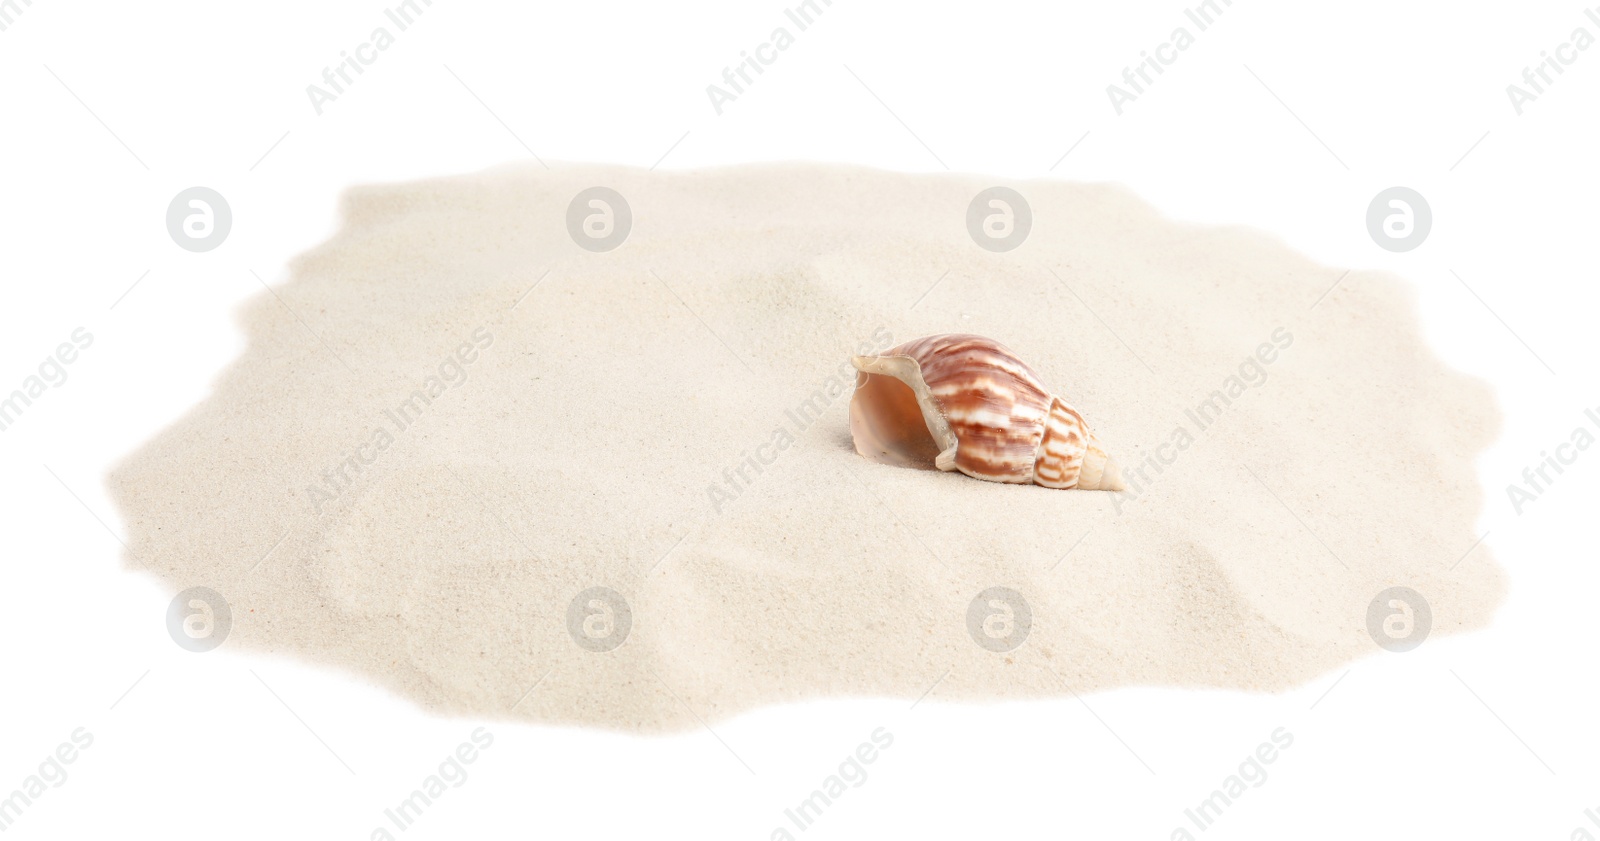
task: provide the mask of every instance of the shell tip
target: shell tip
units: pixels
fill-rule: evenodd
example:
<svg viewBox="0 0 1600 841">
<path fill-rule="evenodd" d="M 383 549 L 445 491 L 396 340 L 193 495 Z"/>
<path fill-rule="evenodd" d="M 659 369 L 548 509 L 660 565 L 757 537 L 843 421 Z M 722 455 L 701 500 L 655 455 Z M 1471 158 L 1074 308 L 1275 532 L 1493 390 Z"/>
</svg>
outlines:
<svg viewBox="0 0 1600 841">
<path fill-rule="evenodd" d="M 1104 463 L 1099 483 L 1099 489 L 1108 491 L 1119 492 L 1125 490 L 1126 486 L 1120 465 L 1115 459 L 1108 456 Z"/>
</svg>

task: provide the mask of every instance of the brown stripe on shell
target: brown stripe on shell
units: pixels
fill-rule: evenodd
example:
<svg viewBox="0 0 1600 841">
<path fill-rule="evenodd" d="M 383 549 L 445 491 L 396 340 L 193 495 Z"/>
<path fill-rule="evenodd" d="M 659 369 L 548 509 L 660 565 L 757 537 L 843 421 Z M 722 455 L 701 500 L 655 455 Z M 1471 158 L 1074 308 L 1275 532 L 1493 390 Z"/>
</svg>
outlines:
<svg viewBox="0 0 1600 841">
<path fill-rule="evenodd" d="M 884 356 L 907 356 L 917 361 L 924 380 L 959 443 L 954 464 L 962 473 L 990 481 L 1020 483 L 1034 482 L 1034 468 L 1052 398 L 1036 374 L 1011 351 L 993 340 L 971 334 L 944 334 L 911 341 L 885 352 Z"/>
<path fill-rule="evenodd" d="M 1050 394 L 1035 372 L 997 341 L 970 334 L 941 334 L 910 341 L 872 357 L 856 356 L 852 363 L 865 374 L 851 400 L 851 430 L 858 454 L 889 464 L 926 463 L 931 444 L 934 466 L 984 480 L 1009 483 L 1036 483 L 1044 487 L 1119 490 L 1124 488 L 1119 466 L 1107 455 L 1081 415 L 1066 402 Z M 910 388 L 897 392 L 873 377 L 896 379 Z M 933 440 L 921 439 L 924 430 Z"/>
<path fill-rule="evenodd" d="M 1052 402 L 1034 469 L 1035 482 L 1046 487 L 1066 489 L 1077 485 L 1087 447 L 1088 428 L 1080 414 L 1057 397 Z"/>
</svg>

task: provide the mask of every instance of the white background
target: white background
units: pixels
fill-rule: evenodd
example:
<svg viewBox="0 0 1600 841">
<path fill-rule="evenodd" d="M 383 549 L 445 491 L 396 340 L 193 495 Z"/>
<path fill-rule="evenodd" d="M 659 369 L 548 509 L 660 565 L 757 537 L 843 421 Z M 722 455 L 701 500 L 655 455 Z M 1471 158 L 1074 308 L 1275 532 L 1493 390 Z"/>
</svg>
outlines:
<svg viewBox="0 0 1600 841">
<path fill-rule="evenodd" d="M 715 115 L 704 89 L 785 21 L 782 2 L 531 4 L 439 0 L 318 117 L 304 89 L 384 22 L 383 3 L 21 2 L 0 41 L 0 390 L 12 390 L 78 326 L 97 338 L 57 387 L 0 436 L 4 575 L 0 588 L 0 793 L 9 792 L 78 726 L 95 742 L 7 832 L 19 838 L 178 836 L 362 838 L 478 725 L 487 724 L 495 743 L 405 837 L 764 837 L 878 726 L 896 741 L 804 837 L 1165 837 L 1278 726 L 1295 734 L 1266 779 L 1227 810 L 1204 837 L 1567 838 L 1600 803 L 1594 607 L 1599 453 L 1590 451 L 1519 517 L 1504 489 L 1600 406 L 1594 293 L 1600 45 L 1586 51 L 1519 117 L 1504 89 L 1581 26 L 1600 36 L 1580 4 L 1235 3 L 1120 117 L 1104 89 L 1183 24 L 1182 3 L 991 3 L 960 8 L 838 0 L 742 96 Z M 198 656 L 175 647 L 162 622 L 170 593 L 122 564 L 121 525 L 103 487 L 107 468 L 193 405 L 242 348 L 235 309 L 284 277 L 285 260 L 332 234 L 337 195 L 346 185 L 466 172 L 531 156 L 679 169 L 769 160 L 844 161 L 892 169 L 1123 182 L 1178 219 L 1264 228 L 1327 264 L 1392 270 L 1418 287 L 1429 340 L 1450 364 L 1494 383 L 1505 416 L 1501 438 L 1479 461 L 1486 543 L 1511 575 L 1511 595 L 1489 630 L 1363 660 L 1283 696 L 1145 688 L 999 707 L 926 700 L 839 700 L 760 710 L 686 735 L 654 737 L 433 717 L 350 676 L 224 649 Z M 206 255 L 179 250 L 164 230 L 166 205 L 179 190 L 200 183 L 222 192 L 235 213 L 229 241 Z M 1367 202 L 1396 183 L 1419 190 L 1433 207 L 1434 231 L 1420 249 L 1400 255 L 1378 249 L 1364 228 Z M 1455 563 L 1463 547 L 1441 547 L 1439 563 Z"/>
</svg>

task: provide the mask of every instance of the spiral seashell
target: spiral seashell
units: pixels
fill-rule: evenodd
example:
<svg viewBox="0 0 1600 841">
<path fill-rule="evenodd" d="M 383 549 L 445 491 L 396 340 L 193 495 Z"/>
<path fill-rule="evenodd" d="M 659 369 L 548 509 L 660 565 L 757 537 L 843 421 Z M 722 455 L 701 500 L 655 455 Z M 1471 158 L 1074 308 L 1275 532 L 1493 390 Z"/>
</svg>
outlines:
<svg viewBox="0 0 1600 841">
<path fill-rule="evenodd" d="M 907 342 L 876 356 L 853 356 L 852 363 L 859 372 L 850 406 L 850 427 L 857 454 L 884 464 L 959 472 L 986 481 L 1021 484 L 1032 483 L 1047 487 L 1119 491 L 1125 488 L 1119 467 L 1101 446 L 1080 413 L 1046 389 L 1036 374 L 1009 349 L 991 339 L 969 334 L 940 334 Z"/>
</svg>

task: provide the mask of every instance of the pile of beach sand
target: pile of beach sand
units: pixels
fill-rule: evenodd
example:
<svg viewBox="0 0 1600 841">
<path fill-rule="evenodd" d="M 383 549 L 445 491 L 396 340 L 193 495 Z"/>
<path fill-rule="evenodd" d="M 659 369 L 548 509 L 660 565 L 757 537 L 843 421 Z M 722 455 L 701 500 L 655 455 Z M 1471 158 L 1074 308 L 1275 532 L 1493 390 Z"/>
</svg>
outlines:
<svg viewBox="0 0 1600 841">
<path fill-rule="evenodd" d="M 289 277 L 243 310 L 248 349 L 221 374 L 213 394 L 117 467 L 109 479 L 129 538 L 129 566 L 154 572 L 174 590 L 209 586 L 232 604 L 231 646 L 331 663 L 439 711 L 648 730 L 684 728 L 774 703 L 831 696 L 943 701 L 1053 697 L 1133 684 L 1283 690 L 1376 651 L 1368 607 L 1386 589 L 1403 585 L 1426 599 L 1431 638 L 1488 624 L 1505 584 L 1486 546 L 1452 568 L 1473 543 L 1481 496 L 1472 462 L 1497 432 L 1498 414 L 1487 386 L 1444 367 L 1420 337 L 1414 295 L 1396 278 L 1315 264 L 1258 231 L 1176 224 L 1120 187 L 1012 181 L 1032 226 L 1010 251 L 979 247 L 984 236 L 1016 236 L 1016 200 L 969 227 L 969 206 L 990 180 L 792 165 L 664 174 L 599 167 L 507 168 L 472 176 L 351 190 L 337 235 L 291 263 Z M 870 463 L 853 452 L 847 425 L 853 355 L 944 331 L 983 334 L 1009 346 L 1085 416 L 1129 477 L 1125 493 L 1043 489 Z"/>
</svg>

